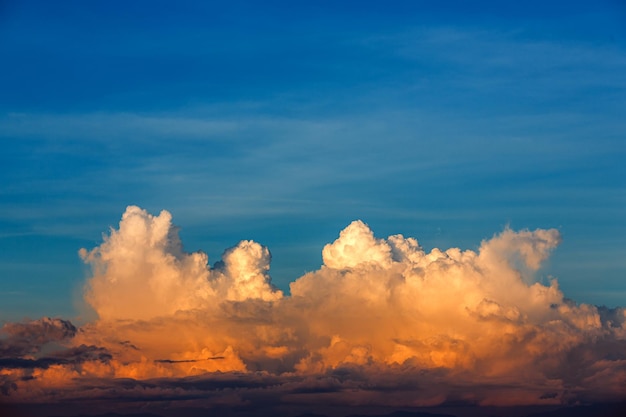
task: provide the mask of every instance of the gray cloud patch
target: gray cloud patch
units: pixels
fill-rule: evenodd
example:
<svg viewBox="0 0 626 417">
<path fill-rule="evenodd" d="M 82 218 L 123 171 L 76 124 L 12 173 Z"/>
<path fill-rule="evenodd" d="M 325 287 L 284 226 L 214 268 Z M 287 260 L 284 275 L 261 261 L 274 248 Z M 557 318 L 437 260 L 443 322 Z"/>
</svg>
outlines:
<svg viewBox="0 0 626 417">
<path fill-rule="evenodd" d="M 0 358 L 0 369 L 32 369 L 37 368 L 46 369 L 53 365 L 78 365 L 90 361 L 95 361 L 104 363 L 108 363 L 113 357 L 107 349 L 101 347 L 81 345 L 79 346 L 66 349 L 44 356 L 37 358 L 9 357 Z"/>
<path fill-rule="evenodd" d="M 0 339 L 0 357 L 12 357 L 38 353 L 41 349 L 43 345 L 53 342 L 60 342 L 74 337 L 78 329 L 69 321 L 56 318 L 54 319 L 45 317 L 40 319 L 21 323 L 6 323 L 0 331 L 0 336 L 4 334 L 9 336 L 4 339 Z"/>
</svg>

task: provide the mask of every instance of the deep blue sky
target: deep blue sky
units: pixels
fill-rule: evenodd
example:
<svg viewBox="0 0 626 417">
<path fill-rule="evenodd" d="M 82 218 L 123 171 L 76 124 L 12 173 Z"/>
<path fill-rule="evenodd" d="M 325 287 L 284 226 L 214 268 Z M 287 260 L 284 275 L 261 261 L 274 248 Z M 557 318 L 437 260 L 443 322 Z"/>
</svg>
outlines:
<svg viewBox="0 0 626 417">
<path fill-rule="evenodd" d="M 162 209 L 171 210 L 187 250 L 204 250 L 215 263 L 224 249 L 243 239 L 254 239 L 271 248 L 273 282 L 283 289 L 303 272 L 319 268 L 323 244 L 331 242 L 352 219 L 363 219 L 380 238 L 399 233 L 417 238 L 425 248 L 474 248 L 509 224 L 513 229 L 558 227 L 565 240 L 539 275 L 557 277 L 566 295 L 579 302 L 626 306 L 626 8 L 621 1 L 432 2 L 406 1 L 207 2 L 9 1 L 0 6 L 0 319 L 77 314 L 74 305 L 87 273 L 76 253 L 81 247 L 94 248 L 111 225 L 115 227 L 126 206 L 134 203 L 156 214 Z"/>
</svg>

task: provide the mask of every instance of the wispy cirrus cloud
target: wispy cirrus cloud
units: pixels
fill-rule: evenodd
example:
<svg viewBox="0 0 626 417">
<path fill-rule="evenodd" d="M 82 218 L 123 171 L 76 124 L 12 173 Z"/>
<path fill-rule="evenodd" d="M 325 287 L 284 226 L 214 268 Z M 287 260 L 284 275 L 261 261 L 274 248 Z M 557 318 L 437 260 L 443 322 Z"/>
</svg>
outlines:
<svg viewBox="0 0 626 417">
<path fill-rule="evenodd" d="M 319 251 L 304 257 L 302 244 L 320 247 L 337 227 L 353 218 L 364 218 L 390 234 L 397 219 L 431 246 L 470 246 L 509 221 L 516 227 L 559 226 L 571 237 L 553 261 L 562 267 L 561 254 L 577 258 L 569 248 L 576 244 L 581 252 L 595 251 L 593 258 L 619 259 L 623 184 L 621 167 L 624 156 L 622 111 L 624 56 L 620 37 L 610 41 L 610 26 L 583 37 L 565 27 L 516 20 L 511 26 L 493 21 L 488 25 L 427 19 L 390 25 L 357 26 L 321 33 L 311 24 L 287 37 L 238 38 L 232 52 L 211 42 L 209 50 L 194 42 L 181 44 L 159 33 L 149 37 L 131 24 L 125 44 L 94 42 L 88 60 L 76 62 L 66 79 L 60 69 L 53 83 L 46 71 L 68 65 L 73 50 L 85 52 L 82 36 L 69 36 L 62 16 L 46 14 L 38 24 L 51 26 L 51 37 L 13 36 L 18 42 L 6 52 L 33 72 L 4 104 L 0 118 L 1 166 L 0 215 L 6 236 L 57 237 L 76 247 L 98 240 L 102 226 L 115 224 L 117 213 L 130 203 L 156 211 L 165 206 L 177 213 L 187 230 L 216 230 L 220 241 L 208 242 L 204 231 L 188 237 L 189 246 L 217 253 L 244 232 L 272 245 L 275 252 L 274 273 L 283 291 L 294 275 L 287 263 L 297 264 L 298 273 L 318 266 Z M 162 29 L 179 41 L 188 35 L 202 45 L 216 34 L 202 23 L 193 36 L 183 27 Z M 591 302 L 584 277 L 596 272 L 589 267 L 569 271 L 579 284 L 577 296 Z M 40 55 L 52 39 L 77 39 L 61 51 Z M 289 61 L 266 59 L 256 65 L 248 64 L 270 50 Z M 39 105 L 26 105 L 31 82 L 39 86 L 31 91 Z M 619 273 L 602 267 L 599 274 L 618 281 Z M 5 259 L 5 273 L 17 280 L 20 276 Z M 107 73 L 109 67 L 132 68 L 123 81 L 124 71 Z M 573 19 L 584 28 L 591 17 Z M 241 77 L 241 68 L 253 68 L 249 76 Z M 170 68 L 145 78 L 154 68 Z M 278 236 L 288 236 L 290 241 L 278 242 Z M 214 65 L 216 57 L 227 66 Z M 622 303 L 613 295 L 611 305 Z"/>
</svg>

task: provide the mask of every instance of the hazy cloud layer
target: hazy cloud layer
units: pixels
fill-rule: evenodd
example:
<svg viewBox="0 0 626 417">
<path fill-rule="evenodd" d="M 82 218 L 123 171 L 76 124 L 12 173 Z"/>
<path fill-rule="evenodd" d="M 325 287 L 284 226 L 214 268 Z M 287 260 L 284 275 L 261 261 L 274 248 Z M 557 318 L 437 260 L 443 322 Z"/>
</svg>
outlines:
<svg viewBox="0 0 626 417">
<path fill-rule="evenodd" d="M 0 385 L 5 401 L 45 402 L 72 399 L 178 400 L 186 406 L 235 406 L 256 403 L 416 406 L 461 403 L 488 405 L 556 404 L 626 399 L 626 311 L 579 304 L 565 298 L 555 279 L 548 284 L 537 281 L 535 273 L 561 240 L 558 230 L 506 230 L 483 242 L 477 252 L 455 248 L 424 251 L 416 239 L 397 234 L 381 240 L 363 221 L 354 221 L 322 250 L 323 266 L 293 281 L 289 297 L 272 286 L 269 271 L 271 254 L 263 245 L 246 239 L 227 251 L 211 266 L 205 253 L 185 253 L 169 211 L 155 216 L 132 205 L 123 215 L 118 229 L 112 229 L 101 245 L 91 250 L 81 249 L 80 256 L 93 269 L 84 293 L 99 318 L 77 329 L 68 321 L 51 319 L 5 324 L 0 342 Z"/>
</svg>

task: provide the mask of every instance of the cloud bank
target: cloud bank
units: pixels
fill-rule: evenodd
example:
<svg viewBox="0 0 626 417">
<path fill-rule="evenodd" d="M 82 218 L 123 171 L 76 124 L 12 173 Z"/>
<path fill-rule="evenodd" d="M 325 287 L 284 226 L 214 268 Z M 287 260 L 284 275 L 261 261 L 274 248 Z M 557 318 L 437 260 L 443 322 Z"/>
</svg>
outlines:
<svg viewBox="0 0 626 417">
<path fill-rule="evenodd" d="M 291 282 L 289 297 L 270 284 L 270 250 L 257 242 L 245 240 L 226 251 L 211 267 L 206 253 L 185 253 L 169 211 L 155 216 L 138 207 L 129 206 L 116 229 L 112 229 L 100 246 L 79 253 L 93 271 L 86 284 L 85 297 L 99 318 L 78 328 L 68 321 L 46 318 L 30 322 L 5 324 L 0 342 L 0 394 L 6 402 L 88 401 L 108 398 L 148 401 L 169 398 L 169 406 L 242 406 L 260 403 L 285 404 L 324 404 L 405 407 L 460 403 L 486 405 L 568 404 L 626 400 L 626 311 L 576 303 L 564 297 L 555 279 L 548 286 L 536 280 L 534 275 L 560 241 L 558 230 L 515 231 L 508 229 L 481 243 L 478 251 L 455 249 L 425 251 L 416 239 L 398 234 L 381 240 L 363 221 L 354 221 L 322 250 L 323 266 Z"/>
</svg>

